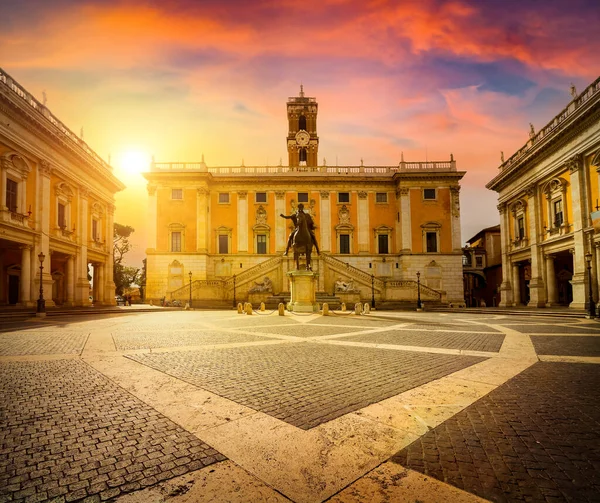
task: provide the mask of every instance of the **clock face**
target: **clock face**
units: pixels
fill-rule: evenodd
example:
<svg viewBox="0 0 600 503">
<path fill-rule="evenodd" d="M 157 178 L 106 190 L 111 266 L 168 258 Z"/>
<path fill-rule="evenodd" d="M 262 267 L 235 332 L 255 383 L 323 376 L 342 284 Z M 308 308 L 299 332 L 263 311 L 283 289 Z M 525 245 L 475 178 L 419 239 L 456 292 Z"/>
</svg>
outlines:
<svg viewBox="0 0 600 503">
<path fill-rule="evenodd" d="M 296 143 L 300 146 L 305 146 L 309 144 L 310 136 L 306 131 L 302 130 L 296 134 Z"/>
</svg>

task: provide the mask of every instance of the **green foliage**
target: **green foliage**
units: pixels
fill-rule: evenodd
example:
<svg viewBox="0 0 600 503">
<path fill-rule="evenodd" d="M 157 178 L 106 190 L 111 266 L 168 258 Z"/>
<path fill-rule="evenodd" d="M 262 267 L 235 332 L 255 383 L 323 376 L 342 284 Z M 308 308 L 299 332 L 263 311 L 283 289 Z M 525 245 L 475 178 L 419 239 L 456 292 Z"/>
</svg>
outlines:
<svg viewBox="0 0 600 503">
<path fill-rule="evenodd" d="M 114 260 L 113 275 L 113 280 L 115 284 L 115 291 L 117 295 L 122 295 L 125 288 L 129 288 L 132 284 L 137 283 L 140 269 L 135 267 L 125 266 L 123 262 L 124 257 L 132 248 L 129 238 L 134 231 L 134 228 L 115 223 L 113 237 L 113 256 Z"/>
<path fill-rule="evenodd" d="M 146 277 L 147 263 L 147 258 L 143 259 L 143 264 L 141 272 L 139 278 L 138 283 L 140 286 L 140 295 L 142 299 L 145 299 Z"/>
</svg>

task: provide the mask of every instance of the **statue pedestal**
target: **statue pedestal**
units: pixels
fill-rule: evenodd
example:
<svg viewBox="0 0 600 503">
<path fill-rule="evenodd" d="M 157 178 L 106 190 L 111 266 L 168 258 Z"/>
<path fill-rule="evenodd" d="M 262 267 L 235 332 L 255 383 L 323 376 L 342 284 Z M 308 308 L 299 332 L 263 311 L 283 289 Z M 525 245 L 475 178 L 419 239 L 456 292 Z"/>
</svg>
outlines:
<svg viewBox="0 0 600 503">
<path fill-rule="evenodd" d="M 286 273 L 290 280 L 290 285 L 291 299 L 287 306 L 288 310 L 295 312 L 318 312 L 318 305 L 316 301 L 316 290 L 318 273 L 310 271 L 290 271 Z"/>
</svg>

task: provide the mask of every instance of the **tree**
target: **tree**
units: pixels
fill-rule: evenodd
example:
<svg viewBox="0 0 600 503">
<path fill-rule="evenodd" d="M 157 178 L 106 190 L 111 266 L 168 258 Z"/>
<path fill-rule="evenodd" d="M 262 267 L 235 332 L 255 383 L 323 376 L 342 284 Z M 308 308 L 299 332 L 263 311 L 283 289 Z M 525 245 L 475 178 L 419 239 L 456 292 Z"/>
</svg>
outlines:
<svg viewBox="0 0 600 503">
<path fill-rule="evenodd" d="M 115 284 L 115 291 L 118 295 L 122 295 L 125 289 L 137 282 L 138 276 L 140 269 L 124 265 L 123 261 L 124 257 L 132 248 L 129 238 L 134 231 L 134 228 L 115 223 L 113 237 L 113 257 L 114 261 L 113 272 L 113 280 Z"/>
</svg>

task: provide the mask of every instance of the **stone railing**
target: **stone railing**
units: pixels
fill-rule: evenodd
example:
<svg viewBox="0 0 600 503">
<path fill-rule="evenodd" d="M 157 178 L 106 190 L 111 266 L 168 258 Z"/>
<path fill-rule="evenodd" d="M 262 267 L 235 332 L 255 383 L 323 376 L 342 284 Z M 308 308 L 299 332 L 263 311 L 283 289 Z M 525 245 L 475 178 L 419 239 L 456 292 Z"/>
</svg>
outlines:
<svg viewBox="0 0 600 503">
<path fill-rule="evenodd" d="M 596 99 L 600 97 L 600 78 L 598 78 L 576 97 L 551 121 L 544 127 L 535 134 L 533 134 L 527 143 L 500 166 L 499 169 L 503 171 L 510 168 L 516 164 L 528 154 L 542 143 L 545 143 L 557 134 L 565 125 L 579 110 L 592 99 Z"/>
<path fill-rule="evenodd" d="M 442 301 L 442 293 L 423 284 L 413 280 L 392 280 L 385 283 L 387 288 L 409 288 L 415 292 L 420 288 L 421 297 L 428 300 L 433 300 Z"/>
<path fill-rule="evenodd" d="M 74 147 L 82 151 L 94 160 L 94 162 L 100 165 L 107 170 L 112 171 L 112 167 L 99 156 L 80 138 L 74 133 L 49 111 L 47 107 L 38 101 L 27 91 L 3 70 L 0 67 L 0 85 L 2 85 L 16 96 L 22 99 L 25 104 L 33 111 L 37 112 L 58 129 L 59 136 L 66 140 Z"/>
<path fill-rule="evenodd" d="M 312 175 L 335 175 L 333 174 L 356 176 L 391 176 L 397 173 L 440 172 L 456 171 L 456 160 L 448 161 L 412 162 L 401 162 L 395 166 L 317 166 L 313 167 L 303 166 L 296 167 L 280 166 L 236 166 L 206 167 L 206 163 L 198 162 L 154 162 L 151 166 L 151 171 L 205 171 L 218 176 L 262 176 L 266 174 L 290 174 L 299 175 L 305 173 Z"/>
<path fill-rule="evenodd" d="M 282 261 L 282 256 L 277 256 L 260 263 L 240 273 L 235 275 L 236 286 L 239 286 L 248 282 L 254 280 L 265 272 L 278 266 Z M 224 285 L 227 290 L 233 289 L 233 276 L 224 281 Z"/>
<path fill-rule="evenodd" d="M 320 258 L 330 266 L 340 272 L 346 273 L 354 279 L 370 287 L 373 280 L 373 286 L 380 292 L 385 286 L 385 282 L 379 278 L 373 276 L 367 273 L 362 270 L 331 256 L 331 255 L 325 253 L 321 253 Z"/>
<path fill-rule="evenodd" d="M 221 280 L 192 280 L 192 294 L 203 289 L 217 287 L 215 288 L 223 289 L 225 281 Z M 171 299 L 185 299 L 189 298 L 190 288 L 189 282 L 188 284 L 181 287 L 168 293 Z"/>
</svg>

